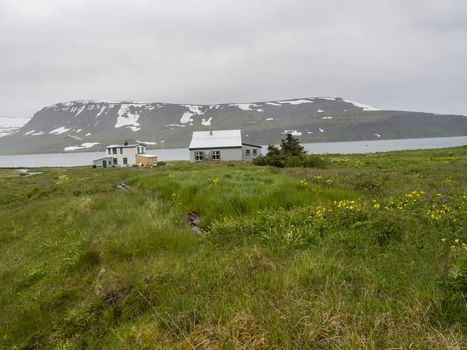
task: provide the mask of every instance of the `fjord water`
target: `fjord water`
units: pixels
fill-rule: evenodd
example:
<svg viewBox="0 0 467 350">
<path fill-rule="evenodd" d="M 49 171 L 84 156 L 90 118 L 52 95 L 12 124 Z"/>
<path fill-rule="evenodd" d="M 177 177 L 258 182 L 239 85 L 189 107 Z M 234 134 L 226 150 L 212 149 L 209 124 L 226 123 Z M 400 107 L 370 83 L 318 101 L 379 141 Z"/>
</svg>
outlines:
<svg viewBox="0 0 467 350">
<path fill-rule="evenodd" d="M 453 147 L 467 144 L 467 136 L 461 136 L 459 137 L 425 138 L 363 141 L 337 142 L 313 143 L 306 143 L 302 144 L 308 153 L 316 153 L 320 154 L 329 153 L 337 153 L 344 154 L 381 152 L 401 150 L 409 150 Z M 57 167 L 80 166 L 91 165 L 93 160 L 104 157 L 105 152 L 78 152 L 74 153 L 60 153 L 40 154 L 14 155 L 0 156 L 0 167 L 6 168 L 25 167 Z M 159 160 L 164 161 L 185 160 L 189 160 L 189 153 L 187 148 L 174 148 L 172 149 L 157 149 L 147 150 L 147 153 L 157 155 Z M 263 146 L 263 154 L 266 150 L 266 146 Z"/>
</svg>

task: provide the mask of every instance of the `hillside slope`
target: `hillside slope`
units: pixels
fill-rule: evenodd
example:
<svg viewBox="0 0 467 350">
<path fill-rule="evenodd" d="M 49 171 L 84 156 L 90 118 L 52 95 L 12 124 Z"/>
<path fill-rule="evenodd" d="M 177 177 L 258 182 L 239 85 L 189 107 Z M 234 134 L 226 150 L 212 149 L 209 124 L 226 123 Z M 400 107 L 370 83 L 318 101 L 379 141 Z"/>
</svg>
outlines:
<svg viewBox="0 0 467 350">
<path fill-rule="evenodd" d="M 79 150 L 101 150 L 107 144 L 122 142 L 124 140 L 145 142 L 151 148 L 174 147 L 187 147 L 193 131 L 212 128 L 217 129 L 241 129 L 245 141 L 258 144 L 278 143 L 283 136 L 289 132 L 300 138 L 301 142 L 343 141 L 406 138 L 456 136 L 467 136 L 467 118 L 463 116 L 397 111 L 383 111 L 358 103 L 338 98 L 302 98 L 289 100 L 234 104 L 199 105 L 156 103 L 77 101 L 56 104 L 42 109 L 22 128 L 13 135 L 0 138 L 0 154 L 40 153 Z"/>
</svg>

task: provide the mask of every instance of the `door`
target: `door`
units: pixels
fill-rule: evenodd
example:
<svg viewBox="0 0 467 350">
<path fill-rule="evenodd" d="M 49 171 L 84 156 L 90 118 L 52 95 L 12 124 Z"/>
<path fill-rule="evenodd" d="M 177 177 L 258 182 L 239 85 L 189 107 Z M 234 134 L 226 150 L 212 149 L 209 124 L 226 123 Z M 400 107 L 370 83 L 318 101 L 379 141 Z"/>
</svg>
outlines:
<svg viewBox="0 0 467 350">
<path fill-rule="evenodd" d="M 105 160 L 102 161 L 103 168 L 106 168 L 107 166 L 107 161 Z"/>
</svg>

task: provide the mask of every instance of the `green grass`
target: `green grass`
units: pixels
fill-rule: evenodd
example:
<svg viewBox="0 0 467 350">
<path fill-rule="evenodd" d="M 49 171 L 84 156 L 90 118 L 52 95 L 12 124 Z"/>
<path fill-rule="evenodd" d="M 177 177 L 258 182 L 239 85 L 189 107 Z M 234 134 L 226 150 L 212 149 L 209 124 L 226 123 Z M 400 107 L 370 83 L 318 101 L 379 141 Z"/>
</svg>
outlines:
<svg viewBox="0 0 467 350">
<path fill-rule="evenodd" d="M 27 177 L 19 176 L 15 170 L 0 169 L 0 348 L 108 349 L 273 348 L 403 348 L 460 349 L 464 347 L 467 324 L 465 294 L 467 287 L 466 251 L 461 243 L 467 243 L 465 205 L 466 146 L 447 150 L 397 152 L 369 155 L 327 156 L 330 166 L 326 169 L 276 169 L 257 167 L 247 163 L 216 163 L 194 164 L 178 162 L 156 169 L 42 169 L 44 174 Z M 186 216 L 189 210 L 201 214 L 203 234 L 198 237 L 189 227 Z M 120 181 L 131 185 L 130 191 L 115 189 Z"/>
</svg>

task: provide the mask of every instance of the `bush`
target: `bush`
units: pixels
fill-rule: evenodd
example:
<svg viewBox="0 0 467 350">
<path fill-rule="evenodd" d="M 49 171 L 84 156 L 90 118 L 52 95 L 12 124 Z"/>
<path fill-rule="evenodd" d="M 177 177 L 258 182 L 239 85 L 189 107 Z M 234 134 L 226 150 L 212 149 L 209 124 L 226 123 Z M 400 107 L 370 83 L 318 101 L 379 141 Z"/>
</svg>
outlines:
<svg viewBox="0 0 467 350">
<path fill-rule="evenodd" d="M 289 133 L 285 139 L 281 140 L 281 144 L 280 149 L 270 144 L 268 147 L 268 151 L 266 156 L 261 155 L 254 159 L 253 164 L 261 166 L 272 166 L 280 168 L 289 167 L 307 167 L 324 168 L 326 163 L 322 158 L 316 155 L 307 155 L 303 148 L 299 143 L 298 139 L 294 137 Z"/>
</svg>

